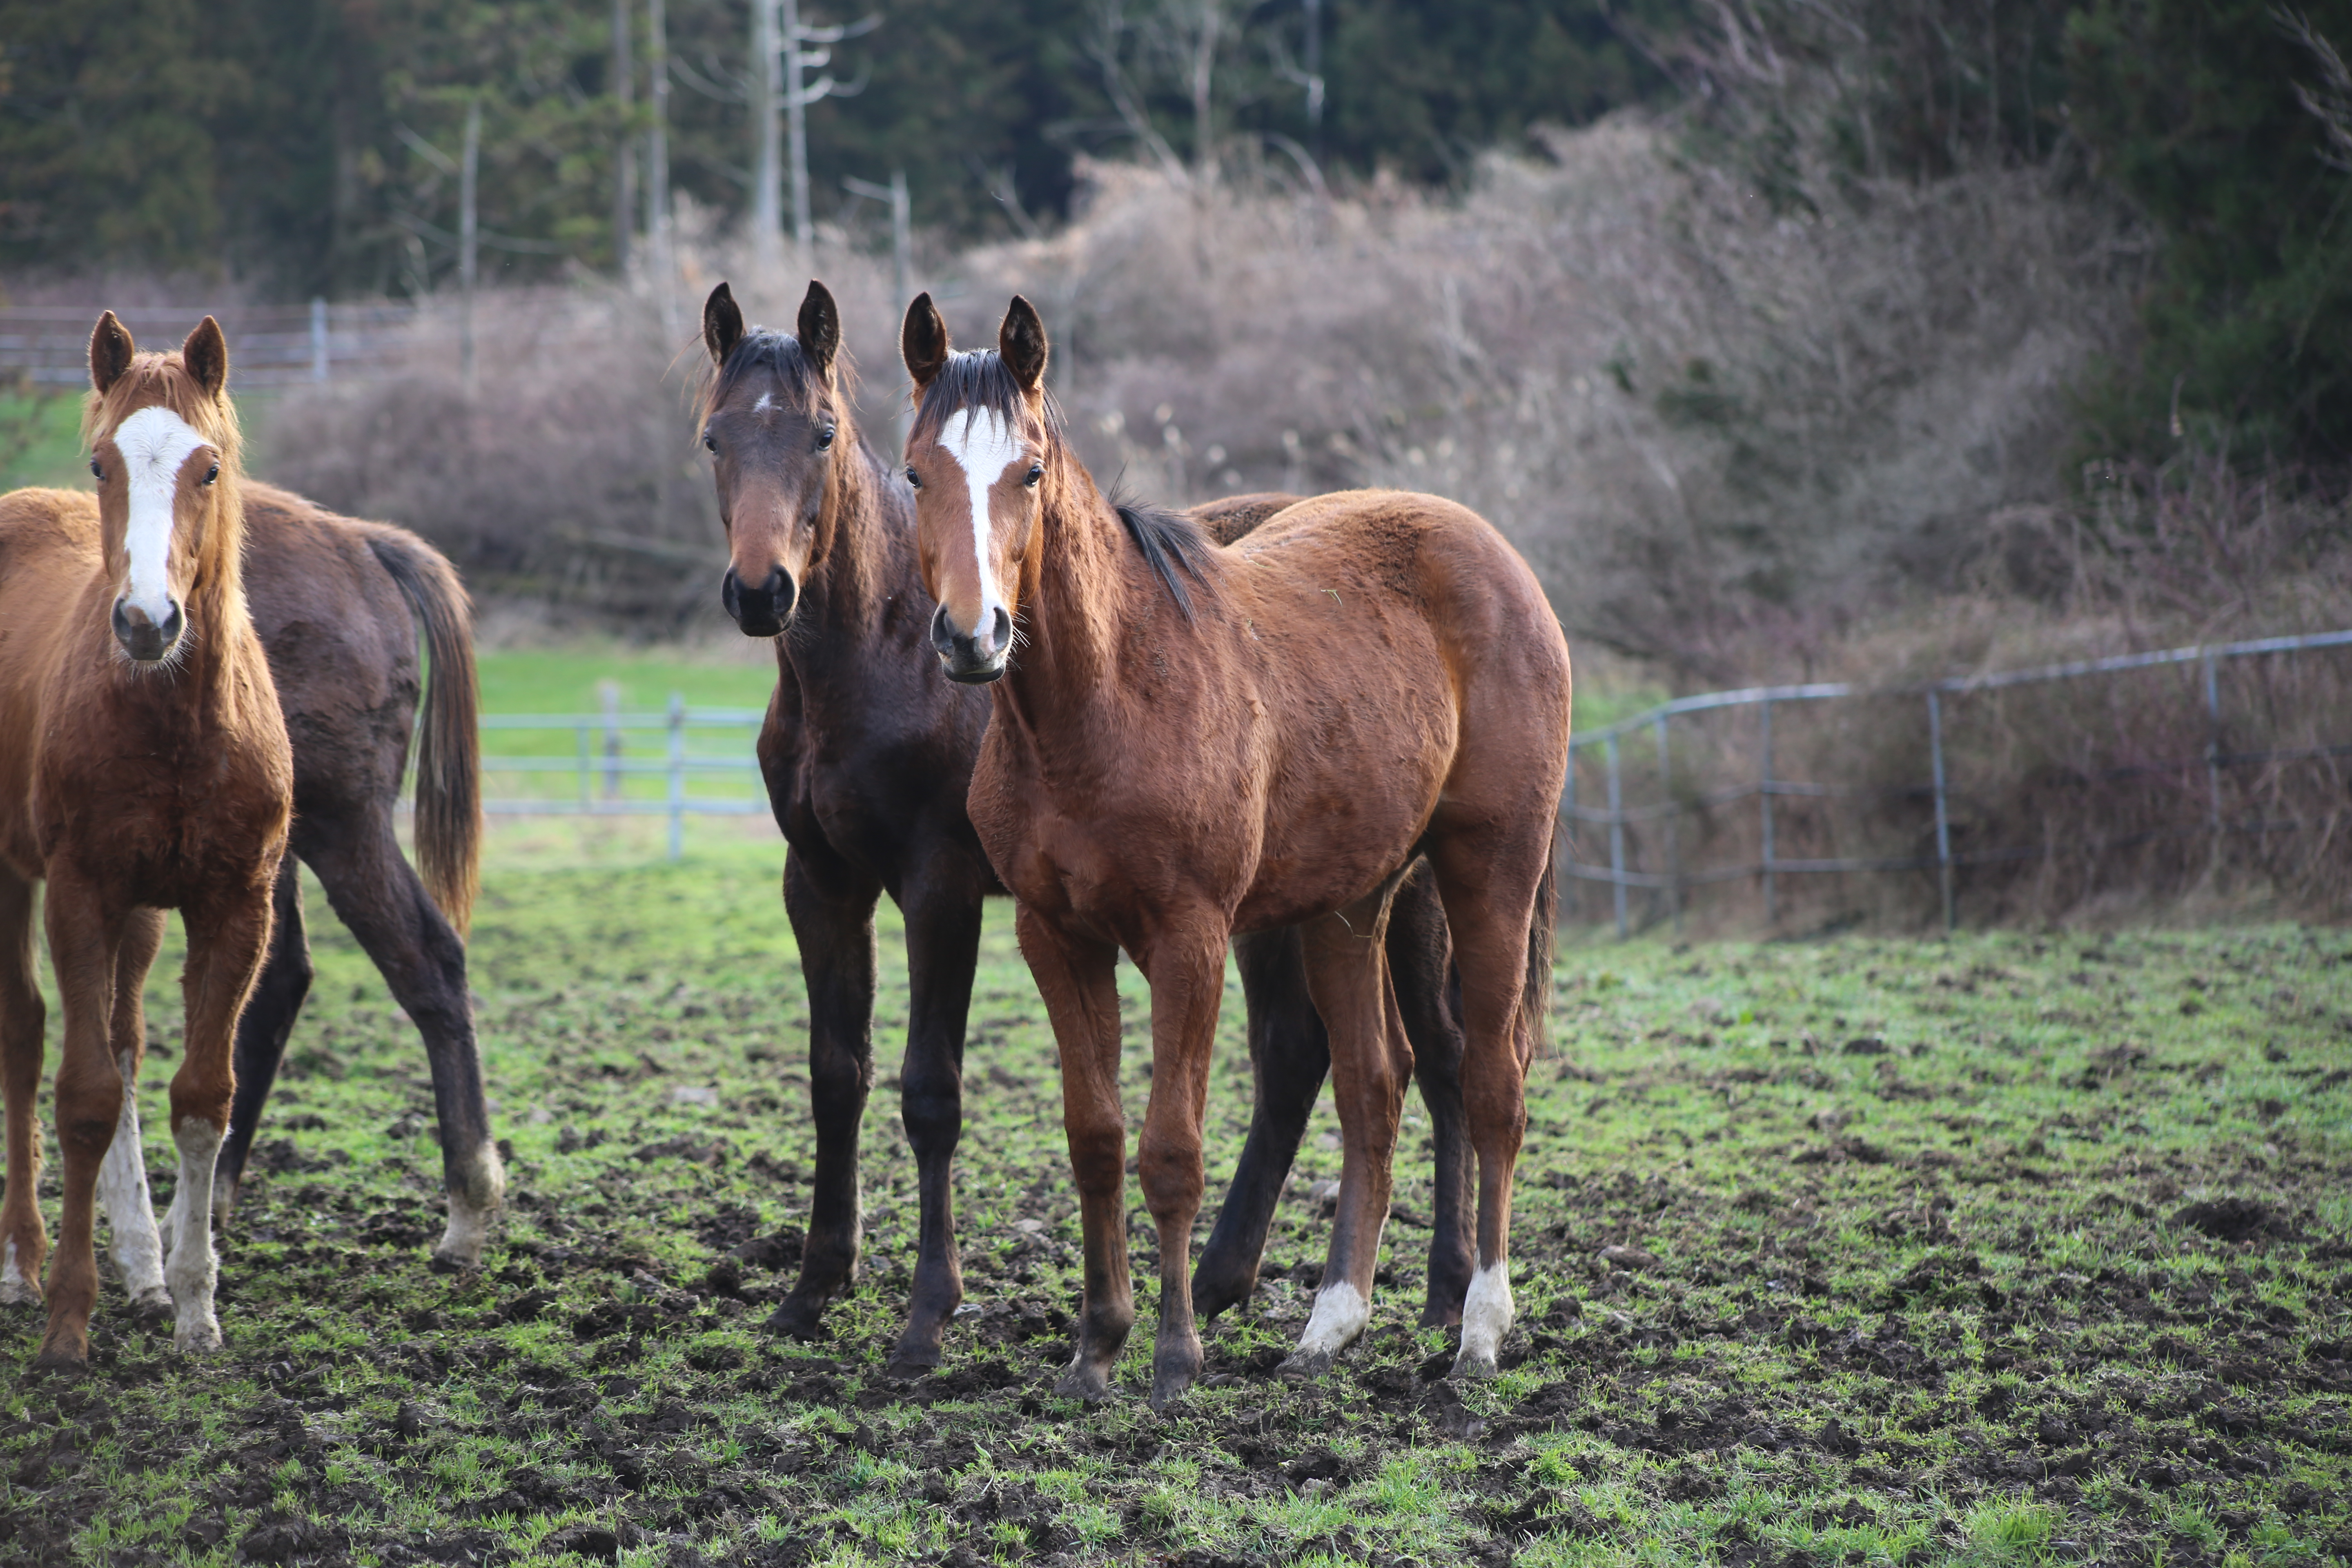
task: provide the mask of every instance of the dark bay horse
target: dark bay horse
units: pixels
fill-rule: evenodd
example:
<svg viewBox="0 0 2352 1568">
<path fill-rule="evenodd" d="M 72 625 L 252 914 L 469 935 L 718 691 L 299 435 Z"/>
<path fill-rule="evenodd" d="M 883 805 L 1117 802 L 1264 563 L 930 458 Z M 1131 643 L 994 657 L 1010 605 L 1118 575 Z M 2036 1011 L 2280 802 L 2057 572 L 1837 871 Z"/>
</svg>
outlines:
<svg viewBox="0 0 2352 1568">
<path fill-rule="evenodd" d="M 909 308 L 901 349 L 920 399 L 908 449 L 922 578 L 934 601 L 930 639 L 950 679 L 992 685 L 993 711 L 972 776 L 970 816 L 991 861 L 1018 901 L 1020 939 L 1060 1043 L 1067 1137 L 1081 1199 L 1087 1269 L 1078 1346 L 1060 1392 L 1098 1399 L 1134 1320 L 1123 1213 L 1126 1127 L 1118 1082 L 1120 1028 L 1113 962 L 1124 948 L 1150 984 L 1153 1073 L 1137 1171 L 1159 1234 L 1162 1294 L 1151 1399 L 1164 1405 L 1190 1385 L 1202 1361 L 1184 1264 L 1202 1194 L 1202 1127 L 1225 957 L 1233 932 L 1299 927 L 1308 993 L 1326 1025 L 1346 1149 L 1337 1221 L 1314 1310 L 1287 1370 L 1315 1374 L 1365 1327 L 1406 1074 L 1412 1062 L 1382 942 L 1395 889 L 1416 858 L 1426 855 L 1453 937 L 1465 1035 L 1462 1082 L 1478 1173 L 1477 1268 L 1466 1295 L 1455 1375 L 1488 1373 L 1513 1314 L 1507 1258 L 1511 1176 L 1525 1125 L 1524 1070 L 1542 1027 L 1551 955 L 1551 856 L 1570 731 L 1570 666 L 1563 635 L 1530 569 L 1488 523 L 1454 502 L 1396 491 L 1352 491 L 1301 501 L 1224 548 L 1187 519 L 1107 502 L 1068 446 L 1044 383 L 1048 342 L 1034 308 L 1015 297 L 992 352 L 956 353 L 928 293 Z"/>
<path fill-rule="evenodd" d="M 65 1167 L 60 1243 L 46 1280 L 48 1320 L 40 1364 L 81 1365 L 98 1284 L 91 1231 L 101 1166 L 121 1123 L 137 1120 L 131 1084 L 145 1044 L 141 990 L 161 940 L 164 909 L 181 909 L 187 935 L 185 1050 L 171 1087 L 172 1127 L 181 1165 L 160 1271 L 176 1314 L 174 1342 L 189 1352 L 217 1348 L 211 1187 L 230 1111 L 236 1024 L 264 960 L 293 798 L 293 759 L 268 663 L 246 607 L 237 420 L 226 390 L 229 356 L 217 323 L 207 316 L 176 353 L 142 353 L 110 311 L 94 329 L 83 433 L 100 485 L 96 523 L 37 489 L 0 499 L 0 1087 L 5 1097 L 8 1191 L 0 1213 L 0 1291 L 22 1300 L 40 1268 L 47 1240 L 35 1194 L 40 1150 L 33 1107 L 43 1051 L 44 1008 L 34 977 L 31 916 L 34 883 L 45 881 L 44 921 L 65 1018 L 55 1108 Z"/>
<path fill-rule="evenodd" d="M 797 336 L 747 327 L 724 283 L 707 300 L 703 330 L 711 366 L 698 411 L 730 544 L 721 600 L 746 635 L 774 638 L 779 677 L 757 749 L 776 820 L 789 844 L 782 888 L 810 1001 L 810 1079 L 818 1150 L 806 1246 L 796 1284 L 769 1322 L 774 1331 L 805 1337 L 854 1276 L 861 1247 L 856 1136 L 874 1075 L 875 906 L 886 891 L 904 914 L 910 993 L 900 1110 L 919 1165 L 919 1235 L 912 1302 L 892 1363 L 901 1373 L 935 1365 L 961 1288 L 950 1194 L 951 1160 L 961 1131 L 961 1061 L 984 897 L 1003 891 L 966 816 L 966 789 L 991 710 L 986 693 L 939 680 L 928 652 L 933 605 L 917 571 L 910 490 L 859 438 L 834 298 L 813 282 L 797 315 Z M 1324 1030 L 1307 998 L 1297 933 L 1275 931 L 1238 945 L 1258 1091 L 1248 1142 L 1201 1268 L 1198 1292 L 1211 1312 L 1245 1299 L 1252 1288 L 1276 1202 L 1328 1067 Z M 1445 1003 L 1449 939 L 1432 889 L 1414 883 L 1391 930 L 1392 961 L 1437 1143 L 1436 1220 L 1427 1283 L 1430 1321 L 1458 1319 L 1473 1268 L 1465 1226 L 1468 1168 L 1458 1082 L 1460 1026 Z M 1251 497 L 1211 508 L 1211 526 L 1243 532 L 1291 499 Z"/>
</svg>

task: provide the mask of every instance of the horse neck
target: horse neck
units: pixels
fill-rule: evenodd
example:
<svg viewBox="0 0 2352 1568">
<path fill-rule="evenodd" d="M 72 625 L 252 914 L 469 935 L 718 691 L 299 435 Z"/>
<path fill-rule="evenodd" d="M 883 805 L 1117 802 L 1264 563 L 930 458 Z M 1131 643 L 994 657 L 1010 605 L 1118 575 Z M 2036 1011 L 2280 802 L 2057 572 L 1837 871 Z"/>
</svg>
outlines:
<svg viewBox="0 0 2352 1568">
<path fill-rule="evenodd" d="M 1033 721 L 1099 701 L 1110 689 L 1116 639 L 1145 565 L 1132 552 L 1124 549 L 1123 525 L 1080 461 L 1056 443 L 1049 463 L 1038 550 L 1024 563 L 1020 642 L 1003 686 Z"/>
<path fill-rule="evenodd" d="M 856 428 L 842 421 L 845 461 L 834 464 L 817 525 L 814 563 L 792 634 L 784 640 L 796 662 L 823 664 L 835 657 L 858 660 L 878 627 L 889 597 L 912 578 L 912 551 L 904 528 L 892 530 L 885 503 L 888 482 L 886 471 Z"/>
</svg>

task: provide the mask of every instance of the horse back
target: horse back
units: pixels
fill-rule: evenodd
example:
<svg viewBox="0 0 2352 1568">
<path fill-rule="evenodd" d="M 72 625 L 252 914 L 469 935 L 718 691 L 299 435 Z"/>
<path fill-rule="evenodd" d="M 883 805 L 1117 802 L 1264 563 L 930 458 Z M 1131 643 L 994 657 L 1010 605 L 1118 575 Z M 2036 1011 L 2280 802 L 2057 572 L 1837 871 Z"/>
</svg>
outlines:
<svg viewBox="0 0 2352 1568">
<path fill-rule="evenodd" d="M 0 495 L 0 858 L 27 879 L 42 874 L 31 821 L 31 781 L 41 730 L 42 696 L 75 623 L 74 616 L 98 567 L 100 550 L 99 510 L 94 495 L 57 489 L 28 489 Z"/>
<path fill-rule="evenodd" d="M 331 513 L 293 492 L 248 480 L 244 488 L 247 531 L 245 583 L 251 617 L 266 653 L 296 755 L 298 810 L 316 809 L 325 797 L 362 798 L 397 791 L 421 687 L 415 633 L 408 602 L 368 542 L 377 525 Z"/>
</svg>

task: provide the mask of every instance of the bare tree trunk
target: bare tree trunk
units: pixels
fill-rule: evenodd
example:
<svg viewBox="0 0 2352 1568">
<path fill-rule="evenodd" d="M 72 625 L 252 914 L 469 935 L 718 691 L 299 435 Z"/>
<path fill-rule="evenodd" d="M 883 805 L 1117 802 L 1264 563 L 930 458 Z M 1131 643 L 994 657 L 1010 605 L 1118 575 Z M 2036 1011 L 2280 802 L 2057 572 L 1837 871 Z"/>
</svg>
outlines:
<svg viewBox="0 0 2352 1568">
<path fill-rule="evenodd" d="M 646 132 L 646 169 L 644 230 L 649 253 L 648 266 L 660 310 L 666 338 L 677 336 L 675 260 L 672 245 L 667 129 L 668 92 L 666 0 L 647 0 L 649 107 L 651 122 Z"/>
<path fill-rule="evenodd" d="M 804 48 L 798 0 L 781 0 L 783 44 L 788 55 L 784 90 L 788 126 L 793 228 L 797 264 L 802 273 L 810 270 L 813 236 L 809 187 L 806 109 L 810 98 L 803 69 L 811 62 Z"/>
<path fill-rule="evenodd" d="M 1195 176 L 1203 186 L 1213 184 L 1217 176 L 1216 144 L 1213 127 L 1212 94 L 1216 57 L 1223 28 L 1223 0 L 1198 0 L 1188 74 L 1188 84 L 1194 120 L 1193 163 Z"/>
<path fill-rule="evenodd" d="M 629 0 L 612 0 L 612 90 L 622 121 L 616 137 L 614 200 L 613 212 L 614 250 L 616 274 L 626 276 L 631 265 L 636 201 L 636 153 L 634 132 L 629 123 L 634 105 L 634 68 L 632 53 L 633 8 Z"/>
<path fill-rule="evenodd" d="M 778 112 L 781 106 L 782 41 L 779 37 L 777 0 L 752 0 L 754 69 L 751 73 L 751 110 L 755 132 L 754 187 L 752 218 L 755 270 L 764 279 L 771 277 L 781 268 L 781 215 L 782 151 L 779 140 Z"/>
<path fill-rule="evenodd" d="M 477 386 L 474 331 L 474 298 L 478 278 L 478 182 L 481 111 L 478 97 L 467 101 L 460 170 L 459 262 L 461 294 L 460 348 L 461 385 L 469 401 Z"/>
</svg>

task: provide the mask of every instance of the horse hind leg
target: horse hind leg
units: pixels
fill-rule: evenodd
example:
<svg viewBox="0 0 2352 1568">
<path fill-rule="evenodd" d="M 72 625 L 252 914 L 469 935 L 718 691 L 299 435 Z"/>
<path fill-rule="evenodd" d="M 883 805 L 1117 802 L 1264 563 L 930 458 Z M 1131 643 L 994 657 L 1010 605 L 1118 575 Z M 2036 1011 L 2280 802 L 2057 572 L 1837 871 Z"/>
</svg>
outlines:
<svg viewBox="0 0 2352 1568">
<path fill-rule="evenodd" d="M 212 1233 L 214 1176 L 234 1094 L 233 1059 L 236 1026 L 263 963 L 271 925 L 271 883 L 258 879 L 252 887 L 220 893 L 185 913 L 190 950 L 184 979 L 187 1022 L 183 1062 L 171 1085 L 172 1127 L 180 1160 L 178 1188 L 169 1215 L 166 1277 L 176 1313 L 174 1342 L 184 1352 L 199 1353 L 219 1349 L 223 1341 L 214 1305 L 218 1270 Z"/>
<path fill-rule="evenodd" d="M 505 1173 L 491 1131 L 467 984 L 466 948 L 399 850 L 389 815 L 379 808 L 297 818 L 301 838 L 296 852 L 316 872 L 331 905 L 383 976 L 392 994 L 419 1030 L 432 1075 L 448 1208 L 446 1230 L 432 1254 L 435 1267 L 447 1270 L 477 1268 L 505 1197 Z M 265 995 L 261 1005 L 284 1008 L 287 1001 Z M 289 889 L 278 907 L 299 909 Z M 280 875 L 296 875 L 290 853 Z M 307 982 L 307 958 L 295 974 Z M 290 936 L 291 952 L 306 951 Z"/>
<path fill-rule="evenodd" d="M 1543 832 L 1530 832 L 1524 842 L 1497 842 L 1498 835 L 1467 834 L 1433 845 L 1432 853 L 1454 938 L 1461 988 L 1465 1046 L 1462 1084 L 1478 1179 L 1477 1266 L 1465 1297 L 1460 1343 L 1453 1376 L 1491 1376 L 1499 1349 L 1516 1317 L 1507 1261 L 1513 1174 L 1527 1124 L 1520 1007 L 1529 963 L 1530 929 L 1538 910 L 1537 883 L 1549 870 Z"/>
<path fill-rule="evenodd" d="M 163 937 L 164 916 L 160 910 L 142 908 L 128 917 L 115 968 L 111 1037 L 113 1056 L 123 1082 L 122 1102 L 115 1136 L 101 1164 L 98 1183 L 99 1198 L 113 1235 L 111 1256 L 136 1321 L 157 1328 L 171 1318 L 172 1304 L 164 1276 L 162 1242 L 152 1208 L 142 1138 L 136 1087 L 144 1048 L 143 984 Z"/>
<path fill-rule="evenodd" d="M 1300 938 L 1294 928 L 1236 937 L 1233 947 L 1247 1008 L 1246 1035 L 1255 1088 L 1249 1133 L 1214 1226 L 1192 1274 L 1193 1310 L 1203 1321 L 1247 1300 L 1254 1289 L 1279 1197 L 1329 1066 L 1328 1038 L 1306 987 Z"/>
<path fill-rule="evenodd" d="M 1344 1152 L 1340 1190 L 1324 1273 L 1307 1329 L 1279 1371 L 1287 1377 L 1318 1377 L 1367 1327 L 1380 1240 L 1391 1198 L 1393 1153 L 1404 1091 L 1412 1068 L 1411 1051 L 1385 966 L 1386 895 L 1303 926 L 1307 984 L 1329 1032 L 1334 1094 L 1341 1122 Z"/>
<path fill-rule="evenodd" d="M 43 1147 L 35 1110 L 45 1045 L 46 1011 L 36 975 L 33 944 L 34 885 L 0 866 L 0 1096 L 5 1107 L 6 1194 L 0 1209 L 0 1304 L 23 1305 L 41 1300 L 40 1280 L 48 1240 L 36 1197 Z"/>
<path fill-rule="evenodd" d="M 1475 1174 L 1461 1082 L 1464 1050 L 1457 978 L 1454 975 L 1451 936 L 1431 870 L 1423 860 L 1408 875 L 1392 902 L 1386 947 L 1391 979 L 1412 1054 L 1413 1074 L 1431 1122 L 1433 1208 L 1422 1326 L 1447 1326 L 1458 1323 L 1475 1264 L 1473 1242 Z"/>
</svg>

